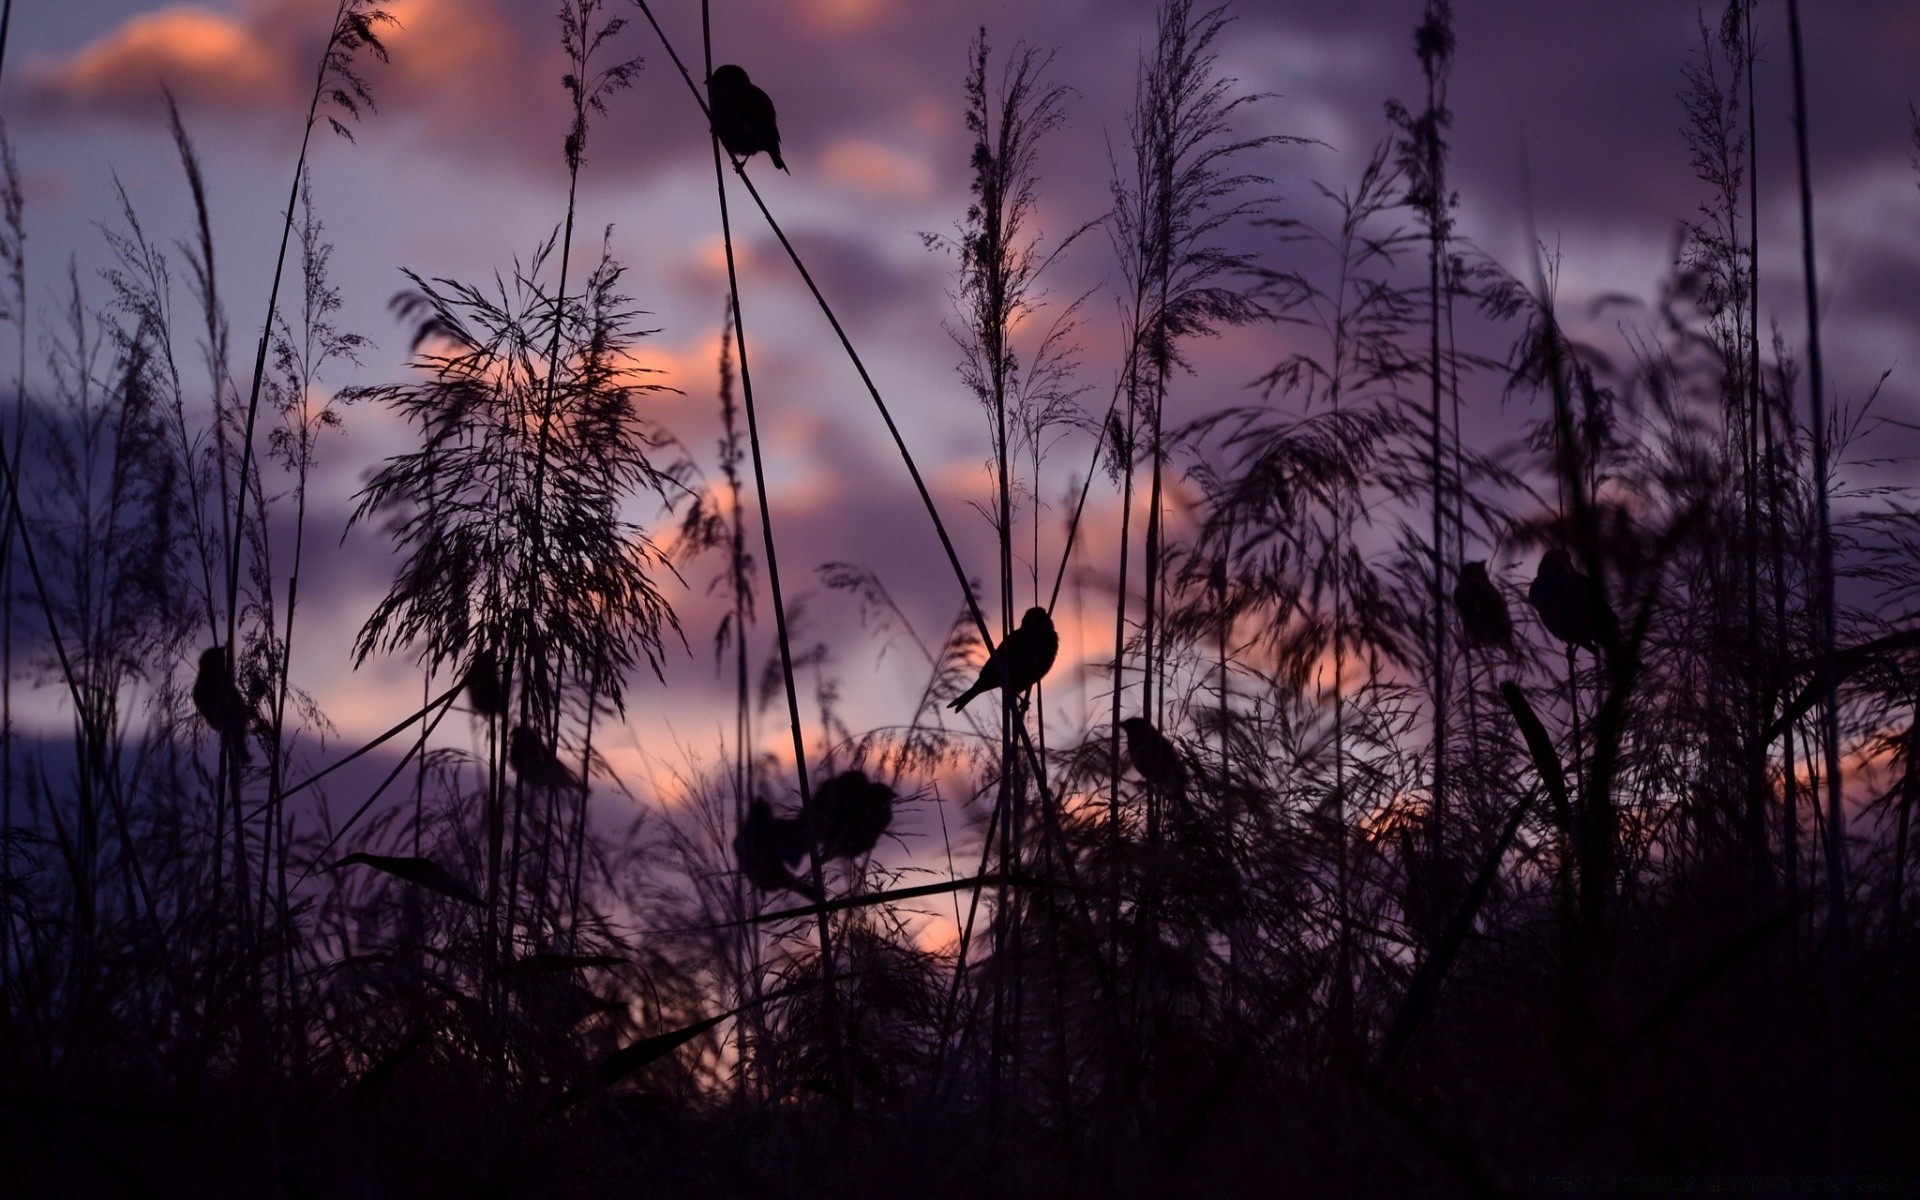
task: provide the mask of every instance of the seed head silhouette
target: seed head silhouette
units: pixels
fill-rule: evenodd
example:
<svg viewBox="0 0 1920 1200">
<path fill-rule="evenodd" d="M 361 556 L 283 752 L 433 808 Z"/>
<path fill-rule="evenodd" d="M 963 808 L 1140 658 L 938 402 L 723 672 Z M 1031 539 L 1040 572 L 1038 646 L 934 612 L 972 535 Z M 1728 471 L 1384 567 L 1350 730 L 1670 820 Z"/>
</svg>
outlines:
<svg viewBox="0 0 1920 1200">
<path fill-rule="evenodd" d="M 796 877 L 789 868 L 798 863 L 805 852 L 806 842 L 804 829 L 799 819 L 775 817 L 766 801 L 757 799 L 751 803 L 748 814 L 736 835 L 733 846 L 741 874 L 759 891 L 790 890 L 818 903 L 821 895 L 807 882 Z"/>
<path fill-rule="evenodd" d="M 496 717 L 506 712 L 507 700 L 497 659 L 492 648 L 483 646 L 475 655 L 464 678 L 464 685 L 474 713 L 487 717 Z"/>
<path fill-rule="evenodd" d="M 1539 571 L 1529 590 L 1528 599 L 1549 632 L 1564 643 L 1593 651 L 1597 645 L 1611 648 L 1618 640 L 1618 622 L 1602 588 L 1594 579 L 1572 567 L 1570 557 L 1564 549 L 1553 548 L 1541 560 Z"/>
<path fill-rule="evenodd" d="M 813 791 L 810 821 L 823 858 L 855 859 L 871 852 L 890 823 L 895 794 L 892 788 L 869 779 L 863 771 L 854 768 L 824 781 Z"/>
<path fill-rule="evenodd" d="M 1462 565 L 1454 593 L 1454 599 L 1467 645 L 1476 647 L 1491 646 L 1510 649 L 1512 644 L 1512 620 L 1505 597 L 1491 581 L 1484 561 L 1471 561 Z"/>
<path fill-rule="evenodd" d="M 525 724 L 518 724 L 513 730 L 509 740 L 508 761 L 517 776 L 529 787 L 558 790 L 576 790 L 580 785 L 580 779 L 561 762 L 555 750 Z"/>
<path fill-rule="evenodd" d="M 1040 680 L 1051 668 L 1058 653 L 1059 637 L 1046 610 L 1037 606 L 1027 610 L 1019 627 L 994 649 L 982 667 L 974 684 L 948 704 L 951 710 L 958 711 L 979 694 L 1006 686 L 1016 695 L 1024 693 Z"/>
<path fill-rule="evenodd" d="M 713 131 L 730 154 L 743 160 L 763 150 L 778 169 L 788 171 L 780 154 L 780 140 L 773 103 L 763 90 L 751 83 L 746 72 L 737 65 L 729 64 L 716 68 L 708 80 L 708 97 Z"/>
<path fill-rule="evenodd" d="M 224 740 L 232 740 L 239 760 L 244 763 L 250 758 L 246 738 L 251 713 L 232 680 L 227 649 L 222 645 L 215 645 L 205 650 L 200 657 L 197 674 L 191 694 L 194 705 L 204 720 Z"/>
<path fill-rule="evenodd" d="M 1176 746 L 1143 715 L 1122 720 L 1121 727 L 1126 739 L 1128 757 L 1134 767 L 1148 784 L 1171 796 L 1184 795 L 1186 780 L 1186 771 Z"/>
</svg>

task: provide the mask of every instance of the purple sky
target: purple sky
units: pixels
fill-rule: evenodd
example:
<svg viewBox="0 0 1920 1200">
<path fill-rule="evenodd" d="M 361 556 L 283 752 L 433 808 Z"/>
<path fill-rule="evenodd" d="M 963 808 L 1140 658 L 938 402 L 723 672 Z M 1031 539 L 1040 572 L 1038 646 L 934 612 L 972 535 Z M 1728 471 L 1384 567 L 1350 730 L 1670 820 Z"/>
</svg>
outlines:
<svg viewBox="0 0 1920 1200">
<path fill-rule="evenodd" d="M 990 529 L 967 505 L 986 500 L 987 423 L 954 371 L 948 258 L 923 249 L 920 232 L 949 232 L 966 208 L 967 148 L 960 96 L 969 36 L 982 24 L 1001 53 L 1022 41 L 1059 50 L 1048 77 L 1071 88 L 1067 126 L 1043 146 L 1041 230 L 1056 235 L 1102 212 L 1154 6 L 1146 0 L 1051 0 L 1043 5 L 950 0 L 715 0 L 716 55 L 743 64 L 778 103 L 789 177 L 753 160 L 752 175 L 813 268 L 887 395 L 977 578 L 993 570 Z M 90 280 L 106 253 L 93 223 L 113 221 L 112 178 L 125 184 L 149 230 L 167 240 L 187 231 L 186 190 L 165 129 L 158 81 L 174 89 L 209 175 L 222 280 L 239 349 L 252 347 L 315 56 L 333 0 L 220 0 L 192 7 L 114 0 L 75 5 L 20 0 L 0 98 L 26 182 L 32 299 L 47 309 L 68 256 Z M 1698 45 L 1696 8 L 1689 2 L 1570 4 L 1494 0 L 1459 5 L 1452 97 L 1460 233 L 1518 271 L 1526 249 L 1523 165 L 1541 238 L 1561 248 L 1563 303 L 1615 290 L 1648 297 L 1670 264 L 1675 224 L 1704 198 L 1679 135 L 1681 68 Z M 405 265 L 425 275 L 481 280 L 525 257 L 564 216 L 566 104 L 554 4 L 510 0 L 393 0 L 392 65 L 366 65 L 380 111 L 355 126 L 357 144 L 323 136 L 313 162 L 316 201 L 333 241 L 347 324 L 378 343 L 338 384 L 402 379 L 405 336 L 384 310 Z M 1843 0 L 1806 5 L 1819 235 L 1833 386 L 1855 399 L 1888 367 L 1887 411 L 1912 414 L 1920 336 L 1920 195 L 1909 159 L 1908 100 L 1920 77 L 1920 9 L 1907 0 Z M 928 638 L 958 611 L 958 591 L 870 404 L 790 268 L 742 197 L 734 209 L 744 245 L 746 304 L 788 589 L 812 589 L 815 565 L 844 558 L 873 567 Z M 723 294 L 709 149 L 697 108 L 639 12 L 619 0 L 619 55 L 644 55 L 646 70 L 591 129 L 580 200 L 583 245 L 609 224 L 630 292 L 660 330 L 642 351 L 685 396 L 662 396 L 655 415 L 711 466 L 716 427 L 713 366 Z M 1383 100 L 1420 97 L 1413 0 L 1243 0 L 1219 58 L 1222 73 L 1271 98 L 1242 111 L 1241 134 L 1301 134 L 1327 145 L 1271 147 L 1246 165 L 1273 178 L 1291 216 L 1326 219 L 1311 181 L 1345 189 L 1387 128 Z M 344 648 L 391 571 L 377 532 L 358 529 L 335 545 L 355 488 L 406 432 L 392 416 L 357 408 L 326 445 L 313 501 L 321 560 L 294 671 L 353 742 L 404 714 L 419 685 L 400 660 L 349 671 Z M 661 730 L 706 753 L 729 718 L 708 650 L 717 613 L 699 563 L 670 591 L 693 651 L 669 662 L 672 704 L 650 680 L 636 681 L 634 734 L 609 748 L 623 767 L 681 758 Z M 1801 330 L 1783 4 L 1760 6 L 1763 295 L 1791 339 Z M 917 649 L 863 639 L 852 599 L 821 597 L 810 606 L 807 637 L 833 645 L 854 729 L 897 719 L 928 674 Z M 1066 254 L 1047 285 L 1060 298 L 1105 284 L 1089 303 L 1081 378 L 1103 405 L 1116 369 L 1110 245 L 1097 233 Z M 1252 398 L 1245 385 L 1284 352 L 1277 331 L 1240 331 L 1203 348 L 1172 402 L 1192 413 Z M 659 0 L 659 16 L 684 56 L 698 54 L 698 7 L 689 0 Z M 1055 503 L 1091 450 L 1072 438 L 1057 449 L 1041 492 Z M 1109 559 L 1118 501 L 1096 487 L 1088 554 Z"/>
</svg>

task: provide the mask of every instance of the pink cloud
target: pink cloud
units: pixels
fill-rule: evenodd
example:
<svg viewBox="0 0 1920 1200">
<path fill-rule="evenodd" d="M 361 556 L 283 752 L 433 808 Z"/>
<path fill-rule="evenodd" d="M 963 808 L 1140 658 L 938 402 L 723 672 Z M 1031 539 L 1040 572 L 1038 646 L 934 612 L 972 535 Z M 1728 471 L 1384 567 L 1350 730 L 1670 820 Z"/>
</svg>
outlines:
<svg viewBox="0 0 1920 1200">
<path fill-rule="evenodd" d="M 823 163 L 825 175 L 836 184 L 864 195 L 919 199 L 932 194 L 935 182 L 934 171 L 924 157 L 915 157 L 874 142 L 848 139 L 835 142 L 827 148 Z"/>
<path fill-rule="evenodd" d="M 884 24 L 900 13 L 902 6 L 898 0 L 811 0 L 801 8 L 804 23 L 825 32 L 841 33 L 869 30 Z"/>
<path fill-rule="evenodd" d="M 511 64 L 512 32 L 490 4 L 461 0 L 391 0 L 381 5 L 395 19 L 395 27 L 382 36 L 393 58 L 393 65 L 409 84 L 483 84 Z"/>
<path fill-rule="evenodd" d="M 99 38 L 64 57 L 37 64 L 30 73 L 39 96 L 63 108 L 120 115 L 151 112 L 158 87 L 165 85 L 186 101 L 203 101 L 223 116 L 244 117 L 296 105 L 303 99 L 335 7 L 332 0 L 262 0 L 235 16 L 191 5 L 176 5 L 135 14 Z M 487 0 L 393 0 L 380 6 L 393 21 L 375 26 L 391 62 L 361 64 L 378 99 L 396 93 L 410 97 L 485 90 L 511 70 L 516 37 Z"/>
<path fill-rule="evenodd" d="M 136 15 L 66 59 L 38 66 L 31 75 L 44 96 L 79 107 L 120 112 L 150 111 L 158 88 L 164 83 L 182 95 L 230 104 L 251 103 L 284 97 L 288 70 L 285 48 L 262 40 L 258 28 L 204 8 L 179 6 Z"/>
</svg>

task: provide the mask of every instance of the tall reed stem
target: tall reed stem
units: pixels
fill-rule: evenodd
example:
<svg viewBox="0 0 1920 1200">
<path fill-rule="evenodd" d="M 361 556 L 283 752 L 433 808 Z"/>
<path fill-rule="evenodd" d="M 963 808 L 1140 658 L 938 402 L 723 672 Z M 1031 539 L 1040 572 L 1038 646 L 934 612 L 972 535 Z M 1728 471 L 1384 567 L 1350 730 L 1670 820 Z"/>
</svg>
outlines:
<svg viewBox="0 0 1920 1200">
<path fill-rule="evenodd" d="M 791 648 L 791 641 L 765 479 L 763 458 L 731 226 L 722 147 L 717 133 L 709 129 L 726 261 L 742 400 L 766 557 L 797 783 L 800 792 L 802 817 L 811 826 L 812 793 Z M 838 1016 L 837 983 L 829 914 L 823 910 L 816 912 L 816 931 L 836 1052 L 841 1038 Z M 825 896 L 819 842 L 811 835 L 807 838 L 809 878 L 816 895 Z M 702 0 L 702 32 L 707 76 L 713 71 L 709 3 Z M 745 181 L 744 165 L 735 162 L 734 168 Z"/>
<path fill-rule="evenodd" d="M 1815 477 L 1817 590 L 1820 626 L 1819 687 L 1823 694 L 1822 741 L 1829 814 L 1827 837 L 1831 948 L 1837 958 L 1844 958 L 1847 943 L 1846 840 L 1847 823 L 1843 801 L 1843 778 L 1839 744 L 1839 712 L 1835 666 L 1836 626 L 1835 566 L 1830 513 L 1831 469 L 1821 343 L 1807 108 L 1798 0 L 1787 0 L 1792 63 L 1797 171 L 1802 234 L 1801 241 L 1804 294 L 1807 321 L 1810 418 Z"/>
<path fill-rule="evenodd" d="M 1826 936 L 1829 1063 L 1825 1128 L 1829 1161 L 1839 1162 L 1847 1134 L 1843 1114 L 1849 1053 L 1846 984 L 1850 945 L 1848 902 L 1847 828 L 1839 738 L 1838 684 L 1835 661 L 1836 623 L 1835 565 L 1830 516 L 1831 467 L 1821 342 L 1804 58 L 1798 0 L 1788 0 L 1787 9 L 1791 54 L 1797 177 L 1801 223 L 1802 268 L 1807 326 L 1810 415 L 1816 511 L 1816 557 L 1819 636 L 1818 685 L 1824 697 L 1821 732 L 1827 800 L 1826 847 L 1829 912 Z"/>
</svg>

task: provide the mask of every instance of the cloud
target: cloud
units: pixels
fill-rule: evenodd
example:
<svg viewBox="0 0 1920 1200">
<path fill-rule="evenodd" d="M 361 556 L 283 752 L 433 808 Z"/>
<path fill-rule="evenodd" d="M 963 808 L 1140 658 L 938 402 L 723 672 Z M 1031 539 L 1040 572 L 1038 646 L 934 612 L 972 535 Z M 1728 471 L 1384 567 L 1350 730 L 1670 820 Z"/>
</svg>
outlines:
<svg viewBox="0 0 1920 1200">
<path fill-rule="evenodd" d="M 289 75 L 285 49 L 262 39 L 258 28 L 201 7 L 179 6 L 134 15 L 112 31 L 64 59 L 36 66 L 30 73 L 37 90 L 45 98 L 79 108 L 120 113 L 151 111 L 157 88 L 164 84 L 180 95 L 230 105 L 284 99 Z"/>
<path fill-rule="evenodd" d="M 633 368 L 646 373 L 639 377 L 642 383 L 677 389 L 688 397 L 708 403 L 717 386 L 722 334 L 717 327 L 688 339 L 676 342 L 661 338 L 642 339 L 632 348 L 628 357 Z M 657 398 L 650 403 L 673 403 L 672 398 Z"/>
<path fill-rule="evenodd" d="M 901 6 L 897 0 L 809 0 L 801 9 L 804 21 L 809 25 L 825 32 L 840 33 L 869 30 L 885 23 L 900 12 Z"/>
<path fill-rule="evenodd" d="M 498 79 L 496 72 L 510 65 L 513 32 L 490 3 L 467 0 L 391 0 L 381 5 L 394 18 L 395 26 L 382 37 L 393 58 L 393 65 L 407 84 L 436 86 L 466 84 L 469 88 L 488 87 Z"/>
<path fill-rule="evenodd" d="M 151 113 L 158 88 L 164 85 L 185 102 L 198 102 L 215 116 L 244 122 L 264 113 L 301 108 L 335 6 L 332 0 L 261 0 L 235 16 L 192 5 L 175 5 L 137 14 L 67 56 L 37 63 L 29 72 L 38 100 L 74 113 L 123 116 Z M 458 98 L 491 89 L 510 70 L 516 38 L 489 0 L 393 0 L 380 6 L 393 20 L 375 28 L 391 59 L 384 65 L 370 60 L 359 63 L 377 99 Z"/>
<path fill-rule="evenodd" d="M 912 156 L 873 142 L 849 139 L 834 142 L 827 150 L 823 160 L 824 172 L 832 182 L 866 196 L 879 197 L 923 198 L 933 193 L 934 173 L 924 158 Z"/>
<path fill-rule="evenodd" d="M 777 100 L 793 176 L 750 168 L 850 329 L 922 465 L 969 574 L 989 580 L 997 556 L 991 527 L 972 506 L 989 497 L 984 419 L 960 386 L 945 333 L 952 260 L 921 250 L 917 230 L 948 231 L 965 210 L 969 139 L 961 120 L 967 37 L 990 18 L 996 70 L 1020 39 L 1061 49 L 1048 78 L 1072 87 L 1066 127 L 1043 144 L 1042 228 L 1053 238 L 1105 207 L 1111 154 L 1125 162 L 1125 116 L 1153 7 L 1142 0 L 1072 0 L 1010 12 L 954 0 L 790 0 L 717 32 L 721 57 L 744 63 Z M 1670 263 L 1672 223 L 1700 200 L 1679 138 L 1679 66 L 1695 44 L 1691 8 L 1621 24 L 1614 13 L 1504 1 L 1462 10 L 1452 135 L 1462 228 L 1525 274 L 1529 214 L 1548 243 L 1565 246 L 1567 293 L 1650 286 Z M 323 206 L 341 231 L 343 283 L 374 312 L 395 284 L 394 262 L 473 280 L 558 222 L 567 182 L 559 146 L 568 120 L 552 6 L 488 0 L 382 0 L 401 23 L 383 34 L 393 61 L 366 72 L 382 108 L 355 148 L 318 172 Z M 777 245 L 736 190 L 734 218 L 785 584 L 790 596 L 815 591 L 807 636 L 836 646 L 853 722 L 897 720 L 931 670 L 860 625 L 854 599 L 821 591 L 812 567 L 832 559 L 869 563 L 932 642 L 959 608 L 959 587 L 878 420 Z M 645 22 L 633 21 L 603 59 L 645 53 L 648 69 L 592 128 L 574 253 L 609 219 L 635 292 L 664 333 L 640 342 L 634 357 L 687 395 L 650 397 L 648 406 L 707 461 L 717 426 L 714 367 L 724 281 L 706 130 L 684 84 Z M 1828 343 L 1841 390 L 1856 392 L 1891 360 L 1912 361 L 1911 265 L 1896 236 L 1913 212 L 1905 156 L 1906 93 L 1920 57 L 1920 18 L 1908 0 L 1855 0 L 1809 28 L 1813 91 L 1824 283 L 1844 312 Z M 1398 0 L 1355 0 L 1339 6 L 1246 4 L 1222 47 L 1221 69 L 1270 99 L 1240 111 L 1242 132 L 1322 136 L 1332 148 L 1273 147 L 1249 163 L 1289 198 L 1284 213 L 1325 229 L 1334 216 L 1309 179 L 1345 188 L 1385 128 L 1379 101 L 1425 95 L 1410 44 L 1414 10 Z M 295 132 L 333 0 L 202 0 L 222 11 L 154 0 L 115 0 L 150 7 L 83 46 L 46 52 L 31 77 L 62 113 L 153 117 L 161 78 L 205 121 Z M 296 667 L 353 738 L 386 727 L 415 696 L 405 655 L 379 656 L 354 675 L 340 654 L 395 567 L 378 527 L 363 527 L 342 546 L 309 547 Z M 1798 302 L 1784 36 L 1773 23 L 1759 96 L 1765 284 L 1792 331 Z M 636 679 L 634 730 L 695 729 L 729 704 L 732 682 L 715 674 L 708 645 L 724 601 L 703 591 L 711 558 L 688 566 L 689 590 L 674 594 L 692 651 L 669 653 L 670 690 Z M 1116 561 L 1120 504 L 1099 481 L 1056 619 L 1064 634 L 1055 707 L 1080 695 L 1081 666 L 1111 654 L 1111 585 L 1088 566 Z M 1195 350 L 1205 375 L 1180 379 L 1173 405 L 1184 415 L 1256 398 L 1241 386 L 1307 340 L 1306 330 L 1286 325 L 1234 331 Z M 343 510 L 360 469 L 413 436 L 407 426 L 361 410 L 334 468 Z M 1098 417 L 1114 375 L 1114 309 L 1104 289 L 1087 306 L 1087 403 Z M 1093 447 L 1077 435 L 1048 460 L 1042 573 L 1055 569 L 1066 477 L 1085 473 Z M 1067 256 L 1047 285 L 1062 302 L 1111 271 L 1104 233 Z M 1505 443 L 1523 412 L 1477 378 L 1470 427 L 1482 445 Z M 1263 230 L 1239 233 L 1279 267 L 1325 273 L 1328 262 Z M 217 195 L 255 194 L 255 158 L 208 154 Z M 697 7 L 660 14 L 681 53 L 698 55 Z M 268 274 L 240 238 L 226 269 Z M 763 599 L 754 664 L 771 654 L 771 614 Z M 407 377 L 395 352 L 369 369 L 382 378 Z M 310 529 L 339 529 L 344 514 L 309 513 Z M 779 750 L 786 730 L 777 712 L 768 740 Z"/>
<path fill-rule="evenodd" d="M 819 229 L 790 230 L 790 239 L 814 278 L 845 320 L 859 321 L 900 312 L 939 295 L 921 286 L 929 279 L 933 262 L 909 236 L 896 233 L 889 242 L 876 238 L 862 239 L 853 234 Z M 747 285 L 778 280 L 793 285 L 784 251 L 772 237 L 764 237 L 751 244 L 755 262 L 764 265 L 745 279 Z"/>
</svg>

